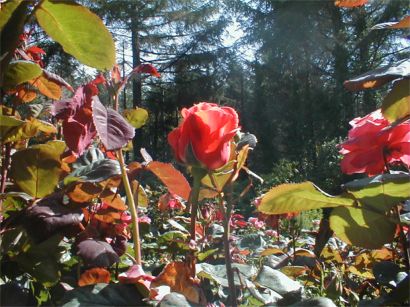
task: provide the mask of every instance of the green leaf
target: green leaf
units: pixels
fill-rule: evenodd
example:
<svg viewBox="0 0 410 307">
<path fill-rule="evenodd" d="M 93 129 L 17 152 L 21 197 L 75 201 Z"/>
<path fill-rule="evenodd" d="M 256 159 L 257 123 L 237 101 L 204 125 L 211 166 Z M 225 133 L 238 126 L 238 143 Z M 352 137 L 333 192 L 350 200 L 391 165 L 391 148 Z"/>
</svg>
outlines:
<svg viewBox="0 0 410 307">
<path fill-rule="evenodd" d="M 61 166 L 60 155 L 62 154 L 61 147 L 59 152 L 55 143 L 48 144 L 42 144 L 33 146 L 17 152 L 12 156 L 11 171 L 10 176 L 21 189 L 28 194 L 36 198 L 41 198 L 53 192 L 58 183 L 61 171 L 60 166 Z"/>
<path fill-rule="evenodd" d="M 217 248 L 213 249 L 212 249 L 199 253 L 198 253 L 197 257 L 199 261 L 203 261 L 210 256 L 216 253 L 219 249 Z"/>
<path fill-rule="evenodd" d="M 132 183 L 132 189 L 135 200 L 136 199 L 138 195 L 138 206 L 146 208 L 147 207 L 149 202 L 148 197 L 145 190 L 140 183 L 139 185 L 138 182 L 134 180 Z M 137 195 L 136 190 L 138 187 L 138 193 Z"/>
<path fill-rule="evenodd" d="M 35 14 L 40 25 L 51 38 L 62 45 L 64 51 L 76 57 L 80 62 L 100 70 L 108 70 L 112 68 L 115 63 L 115 47 L 113 39 L 111 35 L 98 16 L 93 13 L 86 8 L 72 1 L 58 1 L 44 0 L 37 8 Z"/>
<path fill-rule="evenodd" d="M 19 266 L 31 275 L 38 281 L 49 287 L 57 283 L 61 275 L 59 270 L 58 261 L 61 255 L 62 250 L 58 245 L 62 238 L 59 234 L 54 236 L 38 244 L 32 246 L 25 252 L 13 258 L 13 261 L 18 262 Z"/>
<path fill-rule="evenodd" d="M 385 174 L 363 179 L 355 180 L 344 185 L 344 186 L 359 202 L 362 205 L 366 208 L 383 213 L 388 210 L 393 206 L 404 200 L 410 199 L 410 174 L 400 173 L 398 174 Z"/>
<path fill-rule="evenodd" d="M 4 194 L 0 194 L 0 201 L 4 202 L 3 203 L 2 206 L 2 211 L 4 218 L 7 218 L 9 215 L 8 211 L 15 211 L 20 210 L 26 207 L 33 198 L 29 195 L 25 193 L 21 192 L 9 192 Z"/>
<path fill-rule="evenodd" d="M 235 159 L 232 160 L 226 165 L 212 174 L 213 181 L 209 175 L 204 176 L 201 182 L 202 184 L 218 191 L 222 191 L 228 182 L 229 179 L 232 178 L 232 181 L 236 179 L 240 171 L 245 164 L 250 148 L 248 144 L 245 144 L 241 149 L 236 155 Z M 233 177 L 232 174 L 235 170 L 235 174 Z M 234 169 L 235 163 L 236 165 L 236 169 Z"/>
<path fill-rule="evenodd" d="M 376 213 L 375 212 L 360 208 L 346 207 L 339 207 L 332 210 L 330 218 L 330 227 L 338 238 L 349 244 L 372 249 L 379 248 L 384 244 L 391 242 L 393 240 L 396 228 L 396 223 L 391 222 L 385 215 Z"/>
<path fill-rule="evenodd" d="M 6 88 L 11 88 L 37 77 L 42 74 L 42 70 L 40 66 L 32 62 L 26 61 L 14 61 L 9 64 L 4 76 L 3 85 Z"/>
<path fill-rule="evenodd" d="M 67 291 L 62 298 L 61 305 L 66 307 L 70 306 L 148 306 L 143 300 L 144 297 L 140 294 L 135 285 L 113 284 L 105 284 L 99 283 L 99 284 L 76 288 L 70 291 Z"/>
<path fill-rule="evenodd" d="M 354 200 L 347 197 L 339 196 L 336 197 L 328 195 L 321 191 L 311 182 L 303 182 L 305 183 L 291 184 L 283 184 L 273 188 L 262 197 L 260 205 L 259 205 L 257 210 L 265 214 L 280 214 L 321 208 L 343 206 L 351 206 L 354 204 Z"/>
<path fill-rule="evenodd" d="M 17 127 L 8 132 L 5 136 L 3 141 L 4 143 L 15 142 L 30 138 L 35 136 L 41 132 L 48 134 L 57 133 L 57 130 L 52 124 L 33 118 L 31 120 L 27 120 L 24 124 Z"/>
<path fill-rule="evenodd" d="M 28 6 L 30 5 L 30 1 L 26 1 L 14 0 L 3 3 L 0 12 L 0 30 L 1 28 L 0 37 L 0 86 L 3 86 L 4 75 L 17 47 L 19 43 L 19 35 L 23 33 L 25 24 L 28 14 Z"/>
<path fill-rule="evenodd" d="M 15 118 L 14 116 L 10 116 L 2 115 L 0 113 L 0 142 L 3 143 L 5 138 L 8 133 L 17 127 L 21 126 L 25 124 L 25 122 Z"/>
<path fill-rule="evenodd" d="M 197 276 L 202 278 L 206 278 L 214 281 L 224 287 L 228 287 L 228 283 L 226 269 L 226 265 L 214 265 L 206 263 L 200 263 L 196 265 Z M 247 282 L 257 274 L 255 267 L 245 264 L 233 263 L 232 266 L 234 269 L 238 269 L 240 274 L 243 281 Z M 238 274 L 234 274 L 234 282 L 236 286 L 241 286 L 241 282 L 238 277 Z"/>
<path fill-rule="evenodd" d="M 395 83 L 392 89 L 384 99 L 381 110 L 385 118 L 391 122 L 396 121 L 410 115 L 410 79 L 402 79 Z"/>
<path fill-rule="evenodd" d="M 180 231 L 169 231 L 165 233 L 158 237 L 158 243 L 160 244 L 167 243 L 175 241 L 185 241 L 188 236 L 187 234 Z"/>
<path fill-rule="evenodd" d="M 2 31 L 4 27 L 10 19 L 15 11 L 22 1 L 23 0 L 15 0 L 13 1 L 9 1 L 5 3 L 2 3 L 1 9 L 0 12 L 0 31 Z"/>
<path fill-rule="evenodd" d="M 126 109 L 123 111 L 123 115 L 130 125 L 137 129 L 142 127 L 146 122 L 148 118 L 148 111 L 142 108 L 136 107 L 138 108 L 132 109 Z"/>
<path fill-rule="evenodd" d="M 86 165 L 77 168 L 64 179 L 64 183 L 67 184 L 73 181 L 75 179 L 84 182 L 100 182 L 110 178 L 114 176 L 121 175 L 121 169 L 118 161 L 110 159 L 101 159 Z"/>
</svg>

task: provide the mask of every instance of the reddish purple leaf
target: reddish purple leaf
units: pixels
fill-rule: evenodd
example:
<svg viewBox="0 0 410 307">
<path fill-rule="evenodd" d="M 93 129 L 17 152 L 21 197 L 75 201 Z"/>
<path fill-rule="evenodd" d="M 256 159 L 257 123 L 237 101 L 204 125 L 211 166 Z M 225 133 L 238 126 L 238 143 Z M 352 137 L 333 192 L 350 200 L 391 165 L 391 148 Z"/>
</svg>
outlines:
<svg viewBox="0 0 410 307">
<path fill-rule="evenodd" d="M 92 100 L 93 100 L 92 104 L 93 120 L 99 136 L 103 144 L 107 150 L 116 150 L 121 148 L 129 142 L 135 135 L 135 131 L 133 127 L 129 124 L 126 121 L 119 113 L 112 109 L 104 107 L 97 96 L 93 96 Z"/>
<path fill-rule="evenodd" d="M 74 95 L 72 98 L 58 101 L 53 104 L 51 108 L 51 114 L 57 118 L 57 119 L 61 119 L 64 120 L 71 116 L 74 116 L 78 109 L 84 105 L 85 103 L 85 95 L 84 86 L 81 86 L 76 90 Z"/>
<path fill-rule="evenodd" d="M 132 73 L 147 73 L 153 76 L 158 78 L 161 76 L 157 69 L 152 65 L 150 64 L 141 64 L 139 65 L 133 69 Z"/>
<path fill-rule="evenodd" d="M 87 239 L 80 242 L 77 246 L 78 251 L 77 253 L 84 261 L 88 265 L 99 267 L 109 267 L 114 263 L 119 261 L 119 258 L 117 254 L 113 249 L 107 242 L 93 239 Z"/>
<path fill-rule="evenodd" d="M 93 140 L 96 135 L 96 131 L 94 126 L 92 122 L 86 123 L 84 124 L 78 121 L 74 118 L 71 118 L 63 122 L 63 132 L 66 143 L 69 149 L 73 151 L 75 154 L 80 155 L 89 147 Z"/>
<path fill-rule="evenodd" d="M 26 210 L 23 214 L 23 224 L 30 234 L 32 238 L 34 238 L 36 242 L 40 242 L 52 236 L 57 232 L 59 232 L 66 235 L 66 232 L 77 225 L 82 221 L 83 217 L 82 209 L 78 207 L 71 207 L 63 204 L 63 194 L 59 193 L 54 193 L 44 198 L 35 205 L 33 205 Z"/>
<path fill-rule="evenodd" d="M 70 99 L 62 100 L 53 104 L 51 112 L 57 119 L 63 120 L 63 134 L 68 147 L 75 155 L 80 155 L 89 147 L 97 133 L 97 132 L 92 119 L 92 113 L 89 101 L 92 99 L 86 93 L 85 87 L 82 86 L 77 89 L 74 96 Z"/>
</svg>

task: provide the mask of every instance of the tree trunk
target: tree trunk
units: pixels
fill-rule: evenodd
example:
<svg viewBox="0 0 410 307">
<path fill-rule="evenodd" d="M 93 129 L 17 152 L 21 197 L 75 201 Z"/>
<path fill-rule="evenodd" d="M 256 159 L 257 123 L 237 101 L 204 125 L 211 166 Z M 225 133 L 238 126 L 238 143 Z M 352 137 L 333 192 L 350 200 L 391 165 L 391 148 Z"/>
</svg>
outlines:
<svg viewBox="0 0 410 307">
<path fill-rule="evenodd" d="M 140 53 L 140 48 L 139 33 L 138 26 L 135 20 L 132 21 L 131 30 L 132 48 L 133 68 L 141 64 Z M 132 82 L 133 96 L 133 107 L 141 107 L 142 103 L 142 84 L 141 77 L 137 76 Z M 135 136 L 133 140 L 133 144 L 134 160 L 136 160 L 136 158 L 139 154 L 140 148 L 143 147 L 143 129 L 141 128 L 135 130 Z"/>
</svg>

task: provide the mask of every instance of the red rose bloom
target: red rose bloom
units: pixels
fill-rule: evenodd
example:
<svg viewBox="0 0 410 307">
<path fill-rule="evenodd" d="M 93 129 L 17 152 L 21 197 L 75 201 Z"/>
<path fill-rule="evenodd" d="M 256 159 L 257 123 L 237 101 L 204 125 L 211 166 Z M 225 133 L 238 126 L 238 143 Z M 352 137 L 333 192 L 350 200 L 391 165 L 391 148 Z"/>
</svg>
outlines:
<svg viewBox="0 0 410 307">
<path fill-rule="evenodd" d="M 392 127 L 388 127 L 389 123 L 383 116 L 380 109 L 369 114 L 362 118 L 353 119 L 350 123 L 353 128 L 349 131 L 348 140 L 341 144 L 341 148 L 340 153 L 344 155 L 341 165 L 342 172 L 349 174 L 358 173 L 365 173 L 371 176 L 382 173 L 385 169 L 385 162 L 389 163 L 401 162 L 408 166 L 410 165 L 410 122 L 408 121 Z"/>
<path fill-rule="evenodd" d="M 235 110 L 229 107 L 220 107 L 212 103 L 201 102 L 188 109 L 184 108 L 181 112 L 183 117 L 182 123 L 168 135 L 168 141 L 172 148 L 177 161 L 184 164 L 201 166 L 210 170 L 214 170 L 223 166 L 229 161 L 230 153 L 230 141 L 236 133 L 238 129 L 238 115 Z"/>
</svg>

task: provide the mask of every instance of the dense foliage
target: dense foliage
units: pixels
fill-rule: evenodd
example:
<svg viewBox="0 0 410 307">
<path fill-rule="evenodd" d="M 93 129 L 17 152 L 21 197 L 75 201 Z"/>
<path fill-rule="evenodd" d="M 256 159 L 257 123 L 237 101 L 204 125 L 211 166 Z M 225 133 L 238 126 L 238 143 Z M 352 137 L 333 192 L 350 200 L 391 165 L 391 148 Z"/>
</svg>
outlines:
<svg viewBox="0 0 410 307">
<path fill-rule="evenodd" d="M 404 33 L 410 26 L 410 17 L 405 15 L 406 1 L 369 3 L 365 0 L 310 1 L 225 1 L 220 8 L 215 1 L 100 1 L 8 0 L 0 6 L 0 127 L 1 165 L 0 199 L 1 211 L 1 305 L 198 306 L 298 306 L 403 305 L 409 303 L 410 101 L 409 84 L 410 66 Z M 235 18 L 244 35 L 229 48 L 222 39 L 230 20 Z M 131 48 L 131 64 L 127 67 L 126 44 Z"/>
</svg>

